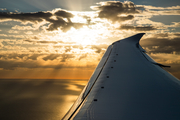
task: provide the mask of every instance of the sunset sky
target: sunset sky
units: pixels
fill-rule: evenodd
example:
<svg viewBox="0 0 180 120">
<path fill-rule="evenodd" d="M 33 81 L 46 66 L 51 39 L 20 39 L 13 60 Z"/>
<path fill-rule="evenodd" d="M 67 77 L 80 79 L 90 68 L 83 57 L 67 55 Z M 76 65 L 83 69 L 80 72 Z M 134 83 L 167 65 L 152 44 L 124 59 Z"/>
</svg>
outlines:
<svg viewBox="0 0 180 120">
<path fill-rule="evenodd" d="M 137 33 L 146 33 L 143 37 L 140 44 L 154 60 L 162 64 L 169 65 L 172 67 L 167 69 L 171 73 L 180 79 L 180 0 L 153 0 L 149 1 L 145 0 L 123 1 L 95 0 L 1 0 L 0 5 L 0 79 L 79 79 L 89 79 L 92 73 L 109 45 L 115 41 L 131 36 Z"/>
</svg>

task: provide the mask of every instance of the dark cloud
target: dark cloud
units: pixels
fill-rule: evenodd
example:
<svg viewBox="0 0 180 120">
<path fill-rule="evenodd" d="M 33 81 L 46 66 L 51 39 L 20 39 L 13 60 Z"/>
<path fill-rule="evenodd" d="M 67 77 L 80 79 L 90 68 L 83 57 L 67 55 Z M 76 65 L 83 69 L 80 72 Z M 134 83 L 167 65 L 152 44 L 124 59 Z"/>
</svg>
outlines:
<svg viewBox="0 0 180 120">
<path fill-rule="evenodd" d="M 42 59 L 46 61 L 48 60 L 52 60 L 56 59 L 61 55 L 57 54 L 49 54 L 51 55 L 48 55 Z"/>
<path fill-rule="evenodd" d="M 51 31 L 58 30 L 58 28 L 62 30 L 64 32 L 66 32 L 72 28 L 72 27 L 76 29 L 80 29 L 81 28 L 85 25 L 87 24 L 81 23 L 72 23 L 70 19 L 69 18 L 67 22 L 63 19 L 58 17 L 57 20 L 51 19 L 48 20 L 50 23 L 47 29 L 45 30 Z"/>
<path fill-rule="evenodd" d="M 38 60 L 36 59 L 40 56 L 42 56 L 42 54 L 33 54 L 31 55 L 26 59 L 31 60 L 29 59 L 34 60 Z"/>
<path fill-rule="evenodd" d="M 65 52 L 69 52 L 73 49 L 69 46 L 67 47 L 65 47 Z"/>
<path fill-rule="evenodd" d="M 173 35 L 180 37 L 180 33 L 176 33 Z"/>
<path fill-rule="evenodd" d="M 125 30 L 129 30 L 140 31 L 147 31 L 156 30 L 156 28 L 152 26 L 134 26 L 126 25 L 122 25 L 122 27 L 121 25 L 119 29 Z"/>
<path fill-rule="evenodd" d="M 82 58 L 83 59 L 87 57 L 87 54 L 84 54 L 79 57 L 79 62 Z"/>
<path fill-rule="evenodd" d="M 38 41 L 26 39 L 27 40 L 23 40 L 23 41 L 28 42 L 32 43 L 30 42 L 35 43 L 44 43 L 44 44 L 48 43 L 49 44 L 50 43 L 55 44 L 59 43 L 55 41 Z"/>
<path fill-rule="evenodd" d="M 51 17 L 52 15 L 52 13 L 48 12 L 41 12 L 27 13 L 18 13 L 4 12 L 0 12 L 0 19 L 11 19 L 23 21 L 25 22 L 26 21 L 37 22 L 41 22 L 44 20 L 42 19 L 47 19 Z"/>
<path fill-rule="evenodd" d="M 61 57 L 61 62 L 67 62 L 65 61 L 71 58 L 74 58 L 74 55 L 70 54 L 62 54 Z"/>
<path fill-rule="evenodd" d="M 100 53 L 104 47 L 104 49 L 106 49 L 108 45 L 104 44 L 99 44 L 101 45 L 91 45 L 91 49 L 95 49 L 96 54 L 97 53 Z"/>
<path fill-rule="evenodd" d="M 73 14 L 63 10 L 59 10 L 53 14 L 56 14 L 54 15 L 65 18 L 71 18 L 75 16 Z"/>
<path fill-rule="evenodd" d="M 74 58 L 74 55 L 70 54 L 51 54 L 49 55 L 48 55 L 42 59 L 46 61 L 48 60 L 52 60 L 50 61 L 57 59 L 57 57 L 60 61 L 61 62 L 67 62 L 65 61 L 71 58 Z"/>
<path fill-rule="evenodd" d="M 59 42 L 53 41 L 37 41 L 37 43 L 50 43 L 57 44 Z"/>
<path fill-rule="evenodd" d="M 180 53 L 180 46 L 179 48 L 180 42 L 180 37 L 171 37 L 167 34 L 159 34 L 155 35 L 156 36 L 150 38 L 146 38 L 142 40 L 141 41 L 141 46 L 145 48 L 148 52 L 155 53 L 174 53 L 172 52 Z M 157 36 L 161 36 L 162 37 L 157 37 Z"/>
<path fill-rule="evenodd" d="M 46 20 L 49 22 L 50 22 L 50 23 L 47 29 L 49 31 L 58 30 L 58 28 L 62 29 L 63 31 L 67 31 L 72 27 L 71 23 L 65 21 L 63 18 L 57 17 L 57 20 L 51 19 Z"/>
<path fill-rule="evenodd" d="M 71 18 L 75 16 L 72 13 L 68 12 L 65 10 L 58 10 L 53 13 L 54 12 L 41 12 L 25 13 L 21 13 L 5 12 L 0 12 L 0 19 L 7 19 L 18 20 L 24 22 L 29 22 L 38 23 L 44 21 L 45 21 L 49 24 L 46 30 L 51 31 L 58 30 L 58 28 L 65 32 L 69 30 L 72 26 L 73 27 L 77 29 L 78 29 L 85 25 L 86 24 L 78 23 L 72 23 Z M 51 17 L 55 17 L 55 19 L 53 18 Z"/>
<path fill-rule="evenodd" d="M 103 18 L 109 19 L 110 20 L 114 22 L 119 22 L 133 19 L 135 17 L 132 15 L 128 15 L 131 14 L 139 13 L 139 11 L 135 6 L 133 2 L 127 1 L 123 3 L 124 2 L 116 1 L 109 1 L 107 2 L 101 2 L 100 5 L 102 6 L 98 6 L 92 7 L 92 9 L 100 11 L 99 12 L 99 13 L 98 17 Z M 126 14 L 126 16 L 121 16 L 122 14 Z"/>
<path fill-rule="evenodd" d="M 94 52 L 98 53 L 102 52 L 100 51 L 103 49 L 95 45 L 92 45 L 91 48 L 97 50 Z"/>
<path fill-rule="evenodd" d="M 60 10 L 54 13 L 56 14 L 53 15 L 56 15 L 56 19 L 47 19 L 48 22 L 50 22 L 50 24 L 47 29 L 49 31 L 58 30 L 59 27 L 62 31 L 66 32 L 72 28 L 73 27 L 77 29 L 78 29 L 84 26 L 86 24 L 80 23 L 73 23 L 70 18 L 72 18 L 74 15 L 68 12 L 63 10 Z M 64 19 L 65 17 L 66 19 L 66 20 Z"/>
</svg>

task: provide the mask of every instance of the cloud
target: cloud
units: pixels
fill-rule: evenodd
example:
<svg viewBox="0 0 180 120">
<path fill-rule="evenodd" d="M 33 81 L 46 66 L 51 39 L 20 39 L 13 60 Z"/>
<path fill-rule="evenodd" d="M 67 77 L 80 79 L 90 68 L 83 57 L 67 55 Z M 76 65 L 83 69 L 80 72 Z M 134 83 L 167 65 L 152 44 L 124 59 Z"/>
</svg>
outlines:
<svg viewBox="0 0 180 120">
<path fill-rule="evenodd" d="M 73 14 L 63 10 L 59 10 L 57 11 L 53 14 L 59 17 L 67 18 L 71 18 L 75 16 Z"/>
<path fill-rule="evenodd" d="M 65 47 L 65 52 L 69 52 L 73 49 L 69 46 L 67 47 Z"/>
<path fill-rule="evenodd" d="M 0 12 L 0 19 L 10 19 L 24 21 L 22 22 L 28 21 L 38 23 L 36 22 L 41 22 L 44 20 L 42 19 L 47 19 L 51 17 L 52 15 L 52 13 L 48 12 L 41 12 L 27 13 L 19 13 L 5 12 Z"/>
<path fill-rule="evenodd" d="M 172 22 L 174 23 L 174 27 L 180 27 L 180 22 Z"/>
<path fill-rule="evenodd" d="M 178 6 L 164 7 L 160 7 L 145 5 L 141 6 L 140 4 L 140 6 L 144 8 L 144 9 L 143 13 L 147 15 L 147 14 L 156 15 L 180 15 L 180 6 L 176 5 Z"/>
<path fill-rule="evenodd" d="M 95 6 L 91 7 L 92 9 L 97 10 L 99 11 L 98 16 L 100 18 L 104 18 L 112 21 L 113 22 L 119 22 L 133 19 L 135 17 L 132 15 L 128 15 L 131 14 L 135 14 L 140 13 L 138 9 L 135 7 L 134 3 L 129 1 L 125 1 L 124 3 L 119 1 L 110 1 L 106 2 L 99 2 L 100 6 Z M 121 15 L 125 15 L 126 16 L 121 16 Z"/>
<path fill-rule="evenodd" d="M 33 54 L 28 57 L 26 58 L 29 60 L 37 60 L 38 57 L 42 56 L 42 54 Z"/>
<path fill-rule="evenodd" d="M 159 7 L 147 5 L 143 5 L 145 6 L 140 6 L 146 9 L 151 9 L 156 10 L 154 9 L 159 10 L 173 10 L 180 9 L 180 6 L 179 5 L 175 6 L 167 7 Z"/>
<path fill-rule="evenodd" d="M 79 62 L 82 58 L 83 59 L 87 57 L 87 54 L 84 54 L 79 57 Z"/>
<path fill-rule="evenodd" d="M 33 43 L 39 43 L 48 44 L 52 43 L 53 44 L 57 44 L 59 42 L 53 41 L 38 41 L 26 39 L 27 40 L 23 40 L 23 41 Z"/>
<path fill-rule="evenodd" d="M 23 32 L 28 35 L 30 35 L 34 33 L 31 31 L 26 31 L 28 32 Z"/>
<path fill-rule="evenodd" d="M 67 62 L 65 61 L 71 58 L 74 58 L 74 55 L 70 54 L 62 54 L 61 57 L 61 62 Z"/>
<path fill-rule="evenodd" d="M 164 33 L 166 34 L 160 33 L 162 34 L 155 34 L 155 35 L 148 38 L 143 38 L 145 39 L 141 40 L 141 44 L 143 48 L 144 47 L 148 52 L 153 53 L 180 53 L 180 46 L 179 48 L 180 42 L 180 34 L 178 33 L 174 34 L 170 34 Z"/>
<path fill-rule="evenodd" d="M 12 29 L 21 30 L 34 30 L 38 28 L 34 28 L 31 26 L 22 26 L 14 25 L 16 26 L 12 27 Z"/>
<path fill-rule="evenodd" d="M 128 30 L 141 31 L 147 31 L 156 30 L 156 28 L 152 26 L 135 26 L 125 25 L 121 25 L 119 29 L 124 30 Z"/>
<path fill-rule="evenodd" d="M 59 59 L 61 63 L 62 62 L 67 62 L 65 61 L 71 58 L 74 58 L 74 55 L 70 54 L 52 54 L 48 55 L 46 57 L 42 58 L 42 59 L 46 61 L 48 60 L 52 60 L 50 61 L 57 59 Z"/>
<path fill-rule="evenodd" d="M 0 36 L 5 37 L 9 36 L 5 34 L 0 34 Z"/>
<path fill-rule="evenodd" d="M 19 31 L 9 30 L 8 33 L 13 33 L 17 34 L 18 32 Z"/>
<path fill-rule="evenodd" d="M 105 49 L 109 46 L 105 44 L 100 44 L 98 45 L 91 45 L 91 49 L 95 49 L 96 54 L 97 53 L 101 53 L 103 48 Z"/>
<path fill-rule="evenodd" d="M 28 54 L 19 54 L 13 53 L 15 54 L 0 54 L 0 59 L 8 60 L 11 59 L 20 60 L 18 59 L 23 59 L 23 58 L 28 56 Z"/>
<path fill-rule="evenodd" d="M 77 48 L 83 50 L 83 46 L 81 45 L 72 45 L 73 48 Z"/>
<path fill-rule="evenodd" d="M 99 47 L 95 45 L 92 45 L 91 48 L 97 50 L 94 52 L 99 53 L 100 53 L 102 49 Z"/>
<path fill-rule="evenodd" d="M 57 20 L 51 19 L 46 20 L 49 22 L 50 22 L 50 23 L 47 29 L 45 30 L 51 31 L 58 30 L 58 28 L 62 29 L 63 31 L 67 31 L 73 26 L 68 22 L 67 22 L 61 18 L 59 17 L 58 16 Z"/>
<path fill-rule="evenodd" d="M 180 80 L 180 73 L 179 75 L 180 69 L 180 55 L 178 54 L 174 54 L 160 53 L 156 54 L 158 53 L 154 54 L 152 53 L 149 55 L 159 63 L 166 65 L 171 66 L 171 68 L 163 68 L 165 69 L 175 76 L 179 78 Z"/>
<path fill-rule="evenodd" d="M 78 29 L 84 26 L 86 24 L 80 23 L 73 23 L 71 20 L 72 16 L 73 17 L 75 16 L 71 13 L 64 10 L 59 10 L 55 12 L 54 15 L 55 17 L 56 15 L 56 19 L 47 19 L 48 23 L 49 21 L 50 23 L 47 29 L 45 30 L 52 31 L 60 29 L 65 32 L 66 32 L 72 28 L 73 27 L 77 29 Z"/>
<path fill-rule="evenodd" d="M 12 54 L 0 54 L 0 68 L 3 68 L 5 70 L 13 70 L 19 68 L 31 68 L 29 69 L 36 68 L 46 68 L 61 69 L 63 67 L 68 67 L 72 68 L 74 66 L 72 65 L 66 65 L 62 62 L 66 62 L 68 59 L 73 58 L 74 58 L 74 55 L 70 54 L 48 54 L 50 55 L 44 54 L 18 54 L 14 53 Z M 52 63 L 50 62 L 55 60 L 60 62 L 58 63 L 56 63 L 52 62 Z M 42 59 L 46 64 L 40 64 L 42 63 Z M 48 61 L 49 60 L 51 61 Z"/>
<path fill-rule="evenodd" d="M 63 66 L 63 64 L 53 65 L 42 65 L 40 64 L 36 61 L 21 61 L 7 60 L 9 61 L 5 60 L 0 60 L 0 68 L 3 68 L 5 70 L 14 70 L 20 68 L 27 68 L 31 69 L 36 68 L 48 68 L 61 69 Z"/>
<path fill-rule="evenodd" d="M 46 22 L 43 24 L 49 23 L 48 27 L 46 27 L 47 32 L 48 31 L 52 31 L 60 29 L 65 32 L 69 30 L 72 26 L 73 27 L 77 29 L 78 29 L 85 25 L 86 24 L 78 23 L 73 23 L 71 20 L 72 16 L 73 17 L 75 16 L 71 13 L 65 10 L 59 9 L 55 9 L 57 10 L 49 11 L 45 12 L 45 11 L 29 13 L 22 13 L 4 12 L 0 12 L 0 19 L 3 20 L 16 20 L 24 22 L 29 22 L 37 24 L 40 24 L 42 22 Z M 30 26 L 25 26 L 27 27 L 21 26 L 17 26 L 17 25 L 13 27 L 12 28 L 12 29 L 25 30 L 34 30 L 38 28 L 33 28 Z M 40 27 L 39 25 L 38 27 Z"/>
<path fill-rule="evenodd" d="M 3 46 L 2 42 L 0 42 L 0 49 L 2 49 L 4 45 Z"/>
<path fill-rule="evenodd" d="M 180 10 L 165 10 L 157 11 L 151 10 L 147 12 L 153 15 L 180 15 Z"/>
<path fill-rule="evenodd" d="M 42 59 L 46 61 L 49 60 L 54 60 L 58 58 L 59 57 L 61 56 L 58 54 L 49 54 L 51 55 L 48 55 Z"/>
</svg>

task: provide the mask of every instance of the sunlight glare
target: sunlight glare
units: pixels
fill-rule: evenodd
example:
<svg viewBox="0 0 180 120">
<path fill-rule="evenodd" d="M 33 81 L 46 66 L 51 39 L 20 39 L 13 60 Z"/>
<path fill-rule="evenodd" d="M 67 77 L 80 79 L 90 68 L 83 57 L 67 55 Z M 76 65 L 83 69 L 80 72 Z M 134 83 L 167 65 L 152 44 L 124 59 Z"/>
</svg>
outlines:
<svg viewBox="0 0 180 120">
<path fill-rule="evenodd" d="M 94 31 L 90 29 L 86 26 L 83 27 L 83 28 L 76 30 L 77 29 L 72 30 L 74 31 L 72 35 L 71 36 L 72 41 L 76 42 L 77 44 L 85 46 L 89 45 L 96 44 L 96 40 L 94 35 Z"/>
</svg>

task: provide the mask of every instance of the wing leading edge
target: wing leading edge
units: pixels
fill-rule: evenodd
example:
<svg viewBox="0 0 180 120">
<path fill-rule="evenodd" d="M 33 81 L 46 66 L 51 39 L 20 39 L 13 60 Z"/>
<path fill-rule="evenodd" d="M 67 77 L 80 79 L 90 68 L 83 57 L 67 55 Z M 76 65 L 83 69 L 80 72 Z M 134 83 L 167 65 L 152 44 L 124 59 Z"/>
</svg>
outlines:
<svg viewBox="0 0 180 120">
<path fill-rule="evenodd" d="M 141 33 L 131 37 L 115 42 L 111 45 L 108 48 L 88 83 L 82 92 L 77 100 L 69 111 L 63 119 L 68 120 L 66 119 L 83 120 L 90 119 L 101 120 L 99 119 L 106 120 L 112 119 L 123 120 L 151 120 L 155 119 L 160 120 L 175 120 L 180 119 L 180 81 L 167 72 L 161 67 L 166 67 L 156 62 L 146 54 L 142 47 L 139 45 L 139 41 L 144 34 L 145 33 Z"/>
</svg>

